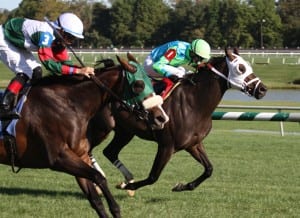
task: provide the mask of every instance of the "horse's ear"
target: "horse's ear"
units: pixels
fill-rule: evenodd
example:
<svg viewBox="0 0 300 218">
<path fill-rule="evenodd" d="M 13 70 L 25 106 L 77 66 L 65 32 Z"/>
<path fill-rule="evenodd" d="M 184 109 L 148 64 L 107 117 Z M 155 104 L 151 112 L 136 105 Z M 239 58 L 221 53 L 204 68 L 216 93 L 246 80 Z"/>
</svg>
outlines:
<svg viewBox="0 0 300 218">
<path fill-rule="evenodd" d="M 238 48 L 235 47 L 233 51 L 235 53 L 233 54 L 239 55 L 239 53 Z"/>
<path fill-rule="evenodd" d="M 135 57 L 129 52 L 127 52 L 127 57 L 129 61 L 134 61 L 132 62 L 138 63 Z"/>
<path fill-rule="evenodd" d="M 123 68 L 131 73 L 135 73 L 137 71 L 136 67 L 135 67 L 131 65 L 126 61 L 123 59 L 121 59 L 117 54 L 116 56 L 118 61 L 121 65 Z"/>
<path fill-rule="evenodd" d="M 230 48 L 226 47 L 225 50 L 226 57 L 231 61 L 234 59 L 234 55 L 233 57 L 232 52 Z"/>
</svg>

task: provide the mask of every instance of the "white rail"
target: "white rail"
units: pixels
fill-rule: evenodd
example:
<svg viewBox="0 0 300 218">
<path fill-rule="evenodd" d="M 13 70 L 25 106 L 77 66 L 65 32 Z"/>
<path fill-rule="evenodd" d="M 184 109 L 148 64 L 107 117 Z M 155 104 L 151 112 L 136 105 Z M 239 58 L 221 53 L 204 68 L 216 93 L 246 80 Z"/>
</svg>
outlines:
<svg viewBox="0 0 300 218">
<path fill-rule="evenodd" d="M 277 110 L 278 112 L 278 116 L 284 116 L 284 118 L 280 118 L 280 129 L 281 136 L 284 136 L 284 132 L 283 121 L 286 121 L 299 122 L 299 117 L 300 113 L 291 113 L 290 115 L 292 118 L 289 117 L 289 114 L 283 113 L 281 112 L 284 110 L 296 111 L 300 111 L 300 107 L 282 106 L 254 106 L 234 105 L 219 105 L 218 108 L 222 108 L 241 109 L 255 109 L 262 110 L 260 109 L 267 110 Z M 263 116 L 258 113 L 252 114 L 251 113 L 247 114 L 247 112 L 240 114 L 234 114 L 234 116 L 229 116 L 226 112 L 222 112 L 225 114 L 218 114 L 218 116 L 216 111 L 213 117 L 217 120 L 225 119 L 228 120 L 247 120 L 249 121 L 254 120 L 267 121 L 271 121 L 270 117 L 266 118 L 265 116 L 263 119 L 260 116 Z M 236 112 L 227 112 L 231 115 Z M 244 115 L 246 119 L 239 118 Z M 272 114 L 272 117 L 277 115 L 273 113 L 269 113 Z M 266 113 L 261 113 L 264 114 L 268 114 Z M 256 118 L 260 117 L 261 119 Z M 226 118 L 222 117 L 225 116 Z M 276 120 L 275 118 L 273 121 Z"/>
</svg>

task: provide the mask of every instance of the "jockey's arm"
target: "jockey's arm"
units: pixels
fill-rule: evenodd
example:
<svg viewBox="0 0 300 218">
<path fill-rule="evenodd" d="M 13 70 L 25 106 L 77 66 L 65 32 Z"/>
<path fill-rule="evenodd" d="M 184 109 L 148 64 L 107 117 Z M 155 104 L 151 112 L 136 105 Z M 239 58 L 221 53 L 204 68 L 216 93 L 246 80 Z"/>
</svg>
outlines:
<svg viewBox="0 0 300 218">
<path fill-rule="evenodd" d="M 179 67 L 170 65 L 170 61 L 164 56 L 160 58 L 159 61 L 155 62 L 153 65 L 153 69 L 161 75 L 165 77 L 168 77 L 172 75 L 175 75 L 181 78 L 182 77 L 185 75 L 185 70 L 183 67 Z"/>
<path fill-rule="evenodd" d="M 88 77 L 89 77 L 90 74 L 94 74 L 94 68 L 90 67 L 84 67 L 82 68 L 73 64 L 72 61 L 69 60 L 69 56 L 66 48 L 54 51 L 51 47 L 40 47 L 38 51 L 38 55 L 40 60 L 47 70 L 48 70 L 52 73 L 66 75 L 78 74 L 82 74 Z"/>
</svg>

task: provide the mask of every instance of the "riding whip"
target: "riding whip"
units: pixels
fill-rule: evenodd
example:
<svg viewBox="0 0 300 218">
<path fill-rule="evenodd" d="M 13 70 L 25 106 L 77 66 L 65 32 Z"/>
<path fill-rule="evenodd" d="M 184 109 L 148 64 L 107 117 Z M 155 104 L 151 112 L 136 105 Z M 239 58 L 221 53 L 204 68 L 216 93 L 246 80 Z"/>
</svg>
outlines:
<svg viewBox="0 0 300 218">
<path fill-rule="evenodd" d="M 129 106 L 118 96 L 110 89 L 101 81 L 95 76 L 94 75 L 90 75 L 91 79 L 100 87 L 101 87 L 111 95 L 129 110 L 131 110 L 133 109 Z M 81 67 L 85 67 L 85 66 L 79 57 L 78 57 L 73 49 L 66 41 L 60 33 L 55 27 L 49 19 L 45 16 L 44 19 L 47 23 L 54 31 L 57 36 L 62 40 L 65 45 L 72 53 L 79 63 L 80 63 Z"/>
</svg>

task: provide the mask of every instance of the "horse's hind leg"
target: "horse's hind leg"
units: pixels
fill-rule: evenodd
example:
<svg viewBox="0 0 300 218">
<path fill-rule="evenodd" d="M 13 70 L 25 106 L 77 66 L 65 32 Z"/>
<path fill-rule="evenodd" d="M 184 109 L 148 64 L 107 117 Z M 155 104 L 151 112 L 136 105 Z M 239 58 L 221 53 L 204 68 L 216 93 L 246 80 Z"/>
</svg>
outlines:
<svg viewBox="0 0 300 218">
<path fill-rule="evenodd" d="M 104 206 L 98 194 L 97 193 L 94 183 L 86 179 L 82 178 L 76 177 L 76 179 L 79 185 L 89 201 L 91 205 L 97 212 L 100 218 L 101 217 L 108 217 L 108 215 L 106 214 Z"/>
<path fill-rule="evenodd" d="M 178 191 L 193 190 L 198 186 L 205 180 L 211 176 L 213 169 L 213 167 L 210 161 L 209 160 L 204 148 L 203 144 L 202 142 L 194 146 L 187 149 L 186 149 L 194 158 L 204 166 L 204 172 L 197 178 L 193 181 L 189 183 L 185 184 L 180 184 L 182 183 L 177 184 L 172 190 L 173 191 Z"/>
<path fill-rule="evenodd" d="M 52 165 L 51 169 L 68 173 L 76 177 L 85 178 L 92 181 L 96 184 L 101 188 L 102 192 L 108 203 L 110 210 L 114 217 L 121 217 L 120 212 L 120 208 L 119 206 L 113 197 L 108 187 L 106 179 L 98 171 L 86 163 L 90 163 L 90 159 L 87 153 L 83 155 L 80 159 L 74 152 L 69 149 L 65 148 L 65 150 L 59 154 L 55 161 Z M 93 197 L 89 199 L 89 200 L 92 205 L 99 206 L 95 208 L 100 217 L 104 215 L 103 217 L 108 217 L 103 214 L 106 214 L 104 210 L 100 196 L 98 196 L 95 188 L 92 183 L 86 187 L 86 189 L 90 195 L 86 197 Z"/>
</svg>

